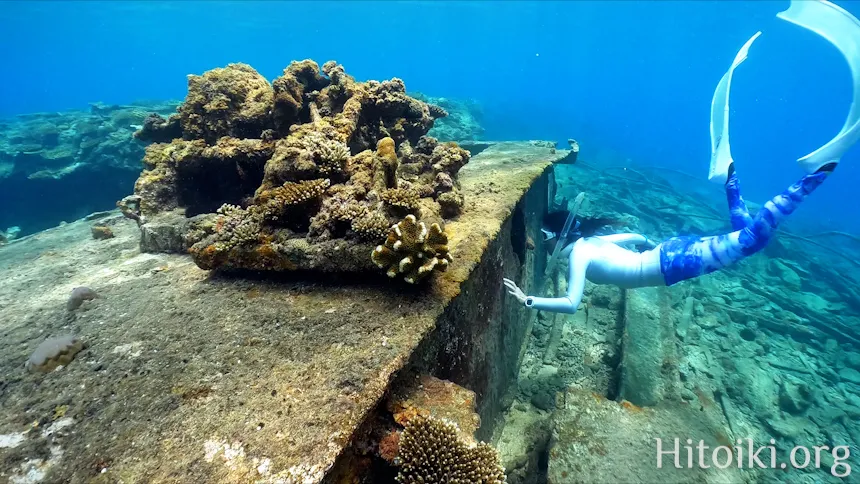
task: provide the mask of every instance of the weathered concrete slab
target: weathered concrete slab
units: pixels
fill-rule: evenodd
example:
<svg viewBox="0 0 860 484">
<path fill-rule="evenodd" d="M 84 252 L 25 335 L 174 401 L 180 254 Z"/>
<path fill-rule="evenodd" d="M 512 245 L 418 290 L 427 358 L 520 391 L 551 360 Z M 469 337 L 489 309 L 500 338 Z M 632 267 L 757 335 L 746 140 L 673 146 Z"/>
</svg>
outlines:
<svg viewBox="0 0 860 484">
<path fill-rule="evenodd" d="M 486 148 L 461 171 L 460 178 L 467 203 L 464 213 L 447 227 L 454 264 L 423 290 L 391 284 L 384 276 L 355 278 L 329 276 L 313 280 L 285 276 L 277 280 L 217 278 L 197 268 L 187 256 L 140 253 L 138 226 L 116 215 L 100 221 L 111 226 L 116 238 L 92 241 L 89 222 L 82 221 L 53 229 L 0 248 L 0 312 L 0 475 L 5 479 L 38 469 L 46 482 L 320 482 L 352 440 L 354 432 L 380 401 L 395 373 L 408 363 L 476 391 L 481 419 L 491 424 L 504 384 L 512 379 L 522 336 L 515 321 L 522 313 L 503 297 L 500 276 L 519 276 L 520 262 L 544 258 L 528 253 L 527 237 L 538 237 L 534 215 L 546 200 L 545 171 L 566 152 L 532 144 L 500 143 Z M 23 369 L 29 354 L 44 338 L 70 332 L 77 334 L 89 345 L 67 367 L 47 374 L 32 374 Z M 66 298 L 75 286 L 88 286 L 101 295 L 70 314 L 65 309 Z"/>
<path fill-rule="evenodd" d="M 678 359 L 675 353 L 675 330 L 674 315 L 670 309 L 671 301 L 667 288 L 653 287 L 625 291 L 623 312 L 624 324 L 624 332 L 622 338 L 622 354 L 619 396 L 639 406 L 654 406 L 660 404 L 666 397 L 678 397 Z"/>
</svg>

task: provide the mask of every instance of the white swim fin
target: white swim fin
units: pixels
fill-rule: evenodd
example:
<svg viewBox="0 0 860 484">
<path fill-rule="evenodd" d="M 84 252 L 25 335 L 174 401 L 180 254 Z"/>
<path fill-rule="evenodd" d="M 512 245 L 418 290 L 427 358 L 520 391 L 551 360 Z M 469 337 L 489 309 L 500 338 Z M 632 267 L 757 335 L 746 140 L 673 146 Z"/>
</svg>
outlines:
<svg viewBox="0 0 860 484">
<path fill-rule="evenodd" d="M 860 66 L 860 21 L 842 8 L 825 0 L 791 0 L 790 8 L 777 14 L 777 17 L 814 32 L 827 40 L 840 51 L 848 63 L 851 71 L 853 86 L 852 104 L 845 123 L 840 132 L 830 141 L 813 152 L 799 159 L 798 162 L 806 172 L 812 173 L 828 163 L 837 163 L 847 150 L 860 139 Z"/>
<path fill-rule="evenodd" d="M 710 132 L 711 140 L 711 159 L 708 179 L 715 182 L 724 183 L 727 179 L 729 166 L 732 162 L 729 139 L 729 94 L 733 72 L 747 57 L 748 51 L 753 42 L 761 35 L 760 30 L 746 42 L 739 51 L 729 69 L 721 79 L 714 93 L 711 106 Z"/>
</svg>

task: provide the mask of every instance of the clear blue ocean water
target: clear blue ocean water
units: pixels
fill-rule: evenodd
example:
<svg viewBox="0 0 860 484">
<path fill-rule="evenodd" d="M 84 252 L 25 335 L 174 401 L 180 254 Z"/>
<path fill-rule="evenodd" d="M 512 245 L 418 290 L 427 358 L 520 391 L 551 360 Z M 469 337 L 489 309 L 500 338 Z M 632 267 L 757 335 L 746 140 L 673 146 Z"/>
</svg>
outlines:
<svg viewBox="0 0 860 484">
<path fill-rule="evenodd" d="M 293 59 L 336 60 L 359 80 L 401 77 L 409 90 L 438 96 L 474 98 L 484 105 L 487 139 L 582 139 L 584 150 L 609 149 L 636 163 L 667 166 L 704 176 L 709 159 L 708 116 L 713 89 L 743 42 L 759 29 L 765 32 L 752 49 L 749 60 L 737 71 L 732 93 L 732 144 L 748 199 L 767 200 L 802 174 L 793 162 L 830 139 L 841 127 L 850 104 L 850 73 L 839 52 L 816 35 L 774 17 L 788 6 L 788 1 L 676 2 L 575 1 L 565 2 L 273 2 L 0 2 L 0 43 L 2 47 L 0 117 L 31 112 L 87 108 L 88 102 L 125 103 L 138 99 L 182 99 L 186 91 L 186 76 L 233 62 L 247 62 L 271 80 Z M 860 159 L 856 146 L 846 157 L 837 174 L 797 213 L 796 219 L 811 218 L 835 228 L 858 230 L 860 222 L 850 211 L 856 184 L 860 181 Z M 836 2 L 858 15 L 860 7 L 852 2 Z"/>
</svg>

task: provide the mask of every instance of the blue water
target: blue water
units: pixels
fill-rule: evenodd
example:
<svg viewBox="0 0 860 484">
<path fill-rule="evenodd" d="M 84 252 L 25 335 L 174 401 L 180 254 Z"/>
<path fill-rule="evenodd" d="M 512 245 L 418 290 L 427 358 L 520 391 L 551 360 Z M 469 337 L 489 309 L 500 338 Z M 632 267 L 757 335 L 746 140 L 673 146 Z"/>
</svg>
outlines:
<svg viewBox="0 0 860 484">
<path fill-rule="evenodd" d="M 757 30 L 765 31 L 736 75 L 732 93 L 732 143 L 747 198 L 763 202 L 802 175 L 792 161 L 826 143 L 842 126 L 850 104 L 850 75 L 846 63 L 834 48 L 816 35 L 774 17 L 788 6 L 788 1 L 724 2 L 315 2 L 0 2 L 0 45 L 2 49 L 0 115 L 84 108 L 91 102 L 123 103 L 138 99 L 184 98 L 185 76 L 234 62 L 247 62 L 271 80 L 293 59 L 337 60 L 358 80 L 401 77 L 409 90 L 440 96 L 477 98 L 485 107 L 486 138 L 504 139 L 537 138 L 563 141 L 572 136 L 582 141 L 584 158 L 598 149 L 610 149 L 638 163 L 667 166 L 705 176 L 709 159 L 708 116 L 713 89 L 741 45 Z M 804 205 L 795 217 L 815 219 L 835 228 L 860 230 L 860 222 L 849 210 L 860 175 L 857 147 L 847 154 L 836 175 Z M 858 16 L 860 4 L 837 2 Z"/>
</svg>

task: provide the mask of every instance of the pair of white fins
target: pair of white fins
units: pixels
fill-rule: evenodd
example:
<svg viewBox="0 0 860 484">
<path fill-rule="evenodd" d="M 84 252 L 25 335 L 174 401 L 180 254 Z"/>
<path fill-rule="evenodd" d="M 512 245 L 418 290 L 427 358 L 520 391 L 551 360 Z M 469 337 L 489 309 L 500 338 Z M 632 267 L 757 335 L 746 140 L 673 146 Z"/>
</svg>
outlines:
<svg viewBox="0 0 860 484">
<path fill-rule="evenodd" d="M 823 166 L 832 163 L 837 163 L 847 150 L 860 139 L 860 21 L 842 8 L 825 0 L 791 0 L 790 8 L 779 13 L 777 17 L 807 29 L 823 37 L 840 51 L 848 63 L 851 71 L 853 86 L 853 99 L 846 121 L 840 132 L 830 141 L 811 153 L 797 160 L 801 167 L 808 173 L 813 173 Z M 709 180 L 722 183 L 726 182 L 728 168 L 732 161 L 729 139 L 729 93 L 733 72 L 746 58 L 750 47 L 761 34 L 760 30 L 746 42 L 737 54 L 731 66 L 718 84 L 712 101 L 710 129 L 712 153 L 709 176 Z"/>
</svg>

